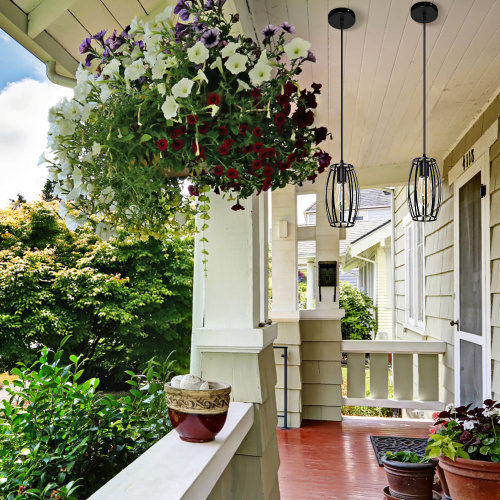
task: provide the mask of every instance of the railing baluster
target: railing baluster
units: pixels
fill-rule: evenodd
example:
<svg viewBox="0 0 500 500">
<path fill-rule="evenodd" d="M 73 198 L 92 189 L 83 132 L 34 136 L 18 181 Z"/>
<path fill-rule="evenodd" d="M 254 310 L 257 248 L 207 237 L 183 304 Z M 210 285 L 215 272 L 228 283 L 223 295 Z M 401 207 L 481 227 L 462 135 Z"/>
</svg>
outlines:
<svg viewBox="0 0 500 500">
<path fill-rule="evenodd" d="M 365 384 L 365 354 L 359 353 L 349 353 L 347 359 L 347 393 L 348 397 L 362 398 L 366 397 Z"/>
<path fill-rule="evenodd" d="M 389 394 L 388 391 L 388 354 L 370 354 L 370 398 L 374 398 L 387 399 Z"/>
<path fill-rule="evenodd" d="M 393 375 L 394 399 L 401 400 L 413 400 L 413 354 L 393 354 Z"/>
<path fill-rule="evenodd" d="M 438 355 L 432 354 L 418 354 L 419 392 L 419 400 L 424 401 L 434 401 L 439 399 L 439 372 Z"/>
</svg>

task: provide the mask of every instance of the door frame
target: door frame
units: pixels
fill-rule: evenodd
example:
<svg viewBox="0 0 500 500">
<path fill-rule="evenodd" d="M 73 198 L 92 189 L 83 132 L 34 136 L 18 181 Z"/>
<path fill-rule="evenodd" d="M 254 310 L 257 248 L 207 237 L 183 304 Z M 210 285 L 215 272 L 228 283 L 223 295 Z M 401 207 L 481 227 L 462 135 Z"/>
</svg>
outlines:
<svg viewBox="0 0 500 500">
<path fill-rule="evenodd" d="M 491 397 L 491 305 L 490 284 L 491 278 L 490 265 L 490 202 L 489 187 L 490 169 L 489 154 L 487 150 L 466 170 L 454 182 L 454 290 L 455 320 L 460 318 L 459 303 L 460 266 L 459 253 L 459 189 L 477 174 L 481 172 L 481 184 L 486 185 L 486 196 L 481 199 L 481 253 L 482 291 L 483 309 L 482 326 L 483 334 L 480 338 L 476 335 L 460 331 L 460 323 L 454 331 L 454 341 L 455 405 L 467 403 L 460 401 L 460 341 L 465 340 L 482 346 L 483 400 Z M 481 338 L 481 342 L 476 341 Z"/>
</svg>

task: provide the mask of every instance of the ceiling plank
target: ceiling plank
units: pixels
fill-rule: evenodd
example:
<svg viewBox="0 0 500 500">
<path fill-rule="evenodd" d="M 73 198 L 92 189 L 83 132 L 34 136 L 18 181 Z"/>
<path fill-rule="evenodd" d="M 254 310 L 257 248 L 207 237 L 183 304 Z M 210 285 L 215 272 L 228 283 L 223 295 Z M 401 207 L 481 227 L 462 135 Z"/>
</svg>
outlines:
<svg viewBox="0 0 500 500">
<path fill-rule="evenodd" d="M 77 0 L 66 0 L 64 3 L 59 0 L 45 0 L 37 5 L 28 15 L 28 34 L 31 38 L 35 38 L 59 17 L 64 12 L 72 7 Z"/>
</svg>

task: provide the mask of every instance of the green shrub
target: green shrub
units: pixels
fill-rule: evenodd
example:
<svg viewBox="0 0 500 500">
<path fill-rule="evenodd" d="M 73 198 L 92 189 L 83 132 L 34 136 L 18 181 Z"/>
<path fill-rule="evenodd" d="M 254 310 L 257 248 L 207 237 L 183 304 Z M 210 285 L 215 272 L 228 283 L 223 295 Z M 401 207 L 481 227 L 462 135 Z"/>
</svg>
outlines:
<svg viewBox="0 0 500 500">
<path fill-rule="evenodd" d="M 189 358 L 192 306 L 193 239 L 173 235 L 161 241 L 151 238 L 147 241 L 138 241 L 126 236 L 102 242 L 88 225 L 71 232 L 58 214 L 58 201 L 24 204 L 17 210 L 12 209 L 0 210 L 0 372 L 11 370 L 19 360 L 29 365 L 37 360 L 39 347 L 46 346 L 55 350 L 65 336 L 72 335 L 64 350 L 69 353 L 81 353 L 87 359 L 84 378 L 98 377 L 105 388 L 124 387 L 125 370 L 139 371 L 151 357 L 176 349 L 179 363 L 188 366 Z M 62 362 L 70 361 L 66 355 Z"/>
<path fill-rule="evenodd" d="M 5 386 L 11 397 L 0 404 L 0 498 L 7 500 L 34 498 L 85 499 L 98 489 L 170 430 L 170 424 L 167 417 L 163 384 L 170 376 L 171 361 L 162 366 L 154 360 L 150 361 L 144 374 L 138 375 L 129 372 L 131 388 L 130 395 L 117 399 L 97 392 L 99 380 L 94 378 L 82 381 L 84 359 L 72 355 L 70 364 L 65 365 L 61 362 L 63 351 L 54 352 L 44 347 L 38 361 L 30 367 L 22 364 L 12 372 L 20 378 Z"/>
<path fill-rule="evenodd" d="M 341 281 L 339 295 L 339 307 L 345 310 L 345 315 L 341 322 L 342 339 L 347 340 L 368 340 L 377 333 L 378 327 L 376 317 L 376 310 L 371 299 L 361 291 L 347 282 Z"/>
</svg>

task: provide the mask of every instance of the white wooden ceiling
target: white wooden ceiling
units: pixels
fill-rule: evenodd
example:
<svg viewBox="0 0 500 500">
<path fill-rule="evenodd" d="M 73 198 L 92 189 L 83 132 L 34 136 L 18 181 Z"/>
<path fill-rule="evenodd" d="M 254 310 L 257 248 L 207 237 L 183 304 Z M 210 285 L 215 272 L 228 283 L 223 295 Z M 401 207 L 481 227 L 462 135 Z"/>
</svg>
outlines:
<svg viewBox="0 0 500 500">
<path fill-rule="evenodd" d="M 411 0 L 229 0 L 228 8 L 240 12 L 242 28 L 254 38 L 267 23 L 277 24 L 286 20 L 297 27 L 297 35 L 311 41 L 318 63 L 308 65 L 300 78 L 302 85 L 318 82 L 324 85 L 319 108 L 319 118 L 333 133 L 334 139 L 327 146 L 335 161 L 339 161 L 340 124 L 340 32 L 330 27 L 327 21 L 328 12 L 335 7 L 350 7 L 356 14 L 356 25 L 345 32 L 344 160 L 355 165 L 363 187 L 401 183 L 405 180 L 412 158 L 422 155 L 422 25 L 415 23 L 410 16 Z M 439 10 L 439 18 L 427 27 L 427 154 L 436 158 L 439 164 L 500 88 L 500 0 L 435 0 Z M 56 59 L 60 73 L 69 74 L 82 57 L 77 50 L 82 40 L 102 29 L 120 30 L 136 15 L 142 17 L 153 16 L 169 3 L 173 5 L 176 1 L 140 0 L 0 0 L 0 27 L 11 34 L 42 60 Z"/>
</svg>

